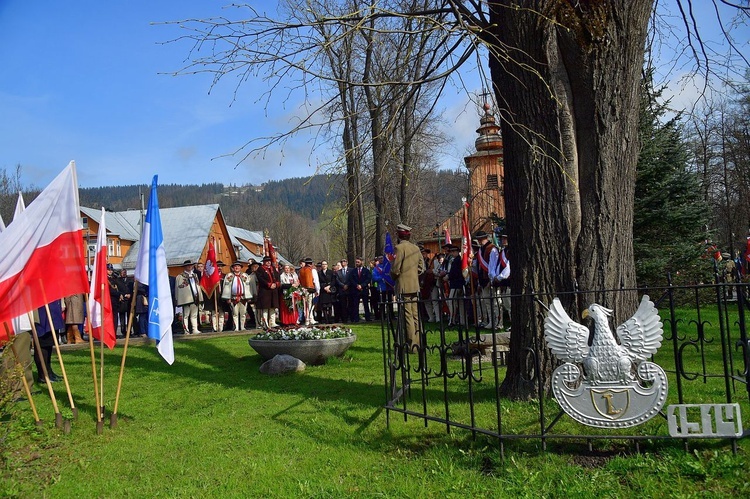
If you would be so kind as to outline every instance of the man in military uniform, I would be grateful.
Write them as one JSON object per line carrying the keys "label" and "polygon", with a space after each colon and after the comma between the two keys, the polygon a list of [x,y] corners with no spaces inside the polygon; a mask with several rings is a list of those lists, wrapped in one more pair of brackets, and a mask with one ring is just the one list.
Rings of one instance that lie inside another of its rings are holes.
{"label": "man in military uniform", "polygon": [[406,341],[413,348],[421,345],[418,329],[419,314],[417,301],[419,292],[419,276],[424,270],[424,260],[418,247],[410,241],[412,228],[401,223],[397,227],[397,234],[399,241],[395,248],[395,256],[390,273],[395,282],[395,289],[398,299],[403,300],[404,321],[406,333]]}

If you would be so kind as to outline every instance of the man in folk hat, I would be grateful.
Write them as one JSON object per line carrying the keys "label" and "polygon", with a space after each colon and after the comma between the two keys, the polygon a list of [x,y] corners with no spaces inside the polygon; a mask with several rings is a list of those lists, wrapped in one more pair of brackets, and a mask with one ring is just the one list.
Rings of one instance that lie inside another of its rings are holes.
{"label": "man in folk hat", "polygon": [[419,276],[424,270],[424,261],[418,247],[410,241],[412,228],[400,223],[397,227],[397,234],[399,241],[395,248],[395,256],[390,273],[395,282],[395,291],[398,298],[404,302],[402,306],[406,335],[405,340],[412,348],[420,346],[418,305],[419,281]]}
{"label": "man in folk hat", "polygon": [[500,235],[500,241],[501,247],[499,251],[497,266],[491,269],[490,277],[493,286],[499,294],[502,308],[499,315],[499,323],[500,327],[504,327],[503,314],[503,309],[507,314],[509,322],[511,318],[510,276],[511,269],[509,257],[508,239],[507,235]]}
{"label": "man in folk hat", "polygon": [[256,308],[257,312],[256,319],[258,326],[267,329],[276,328],[276,310],[279,306],[280,275],[276,269],[272,266],[272,260],[270,256],[264,256],[261,267],[256,271],[258,291],[256,302]]}
{"label": "man in folk hat", "polygon": [[224,283],[222,293],[222,300],[230,306],[233,320],[234,331],[244,330],[244,327],[247,315],[247,305],[253,296],[248,275],[242,271],[243,267],[243,263],[239,261],[235,261],[231,266],[231,272],[224,279]]}
{"label": "man in folk hat", "polygon": [[177,306],[181,306],[183,311],[183,326],[187,334],[199,334],[198,314],[199,308],[203,300],[203,295],[199,286],[199,281],[194,271],[194,264],[191,259],[183,262],[184,271],[175,278],[175,287]]}
{"label": "man in folk hat", "polygon": [[224,298],[222,298],[226,273],[223,269],[227,266],[223,261],[219,260],[215,264],[215,272],[218,272],[219,281],[214,294],[204,300],[204,308],[210,312],[212,329],[215,332],[223,332],[226,317],[233,311]]}

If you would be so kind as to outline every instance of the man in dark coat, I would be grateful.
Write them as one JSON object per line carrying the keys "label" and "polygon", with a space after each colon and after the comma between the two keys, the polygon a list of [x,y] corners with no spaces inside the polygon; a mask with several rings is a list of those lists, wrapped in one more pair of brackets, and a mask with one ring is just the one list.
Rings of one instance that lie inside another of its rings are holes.
{"label": "man in dark coat", "polygon": [[363,265],[363,257],[355,257],[355,267],[352,271],[348,272],[347,279],[347,283],[349,291],[349,317],[352,322],[359,322],[359,303],[362,302],[366,321],[371,321],[368,290],[370,285],[371,278],[371,274],[369,269]]}

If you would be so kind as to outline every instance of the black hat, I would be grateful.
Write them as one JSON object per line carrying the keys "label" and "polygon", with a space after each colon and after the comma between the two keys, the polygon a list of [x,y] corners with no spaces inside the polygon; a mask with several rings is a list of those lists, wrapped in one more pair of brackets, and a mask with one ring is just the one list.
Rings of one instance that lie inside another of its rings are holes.
{"label": "black hat", "polygon": [[224,261],[219,260],[216,262],[216,266],[219,267],[223,267],[227,265],[222,262]]}
{"label": "black hat", "polygon": [[427,254],[431,253],[431,251],[430,249],[425,247],[421,247],[420,250],[423,253],[427,253]]}
{"label": "black hat", "polygon": [[109,263],[107,265],[107,270],[114,270],[114,268],[113,264]]}
{"label": "black hat", "polygon": [[459,251],[460,249],[460,247],[456,245],[451,245],[450,247],[450,251]]}
{"label": "black hat", "polygon": [[447,248],[449,249],[452,245],[451,243],[446,243],[441,246],[443,248]]}
{"label": "black hat", "polygon": [[231,266],[232,267],[239,265],[240,267],[244,266],[244,263],[238,260],[239,261],[234,261]]}
{"label": "black hat", "polygon": [[188,259],[183,262],[183,266],[192,265],[194,265],[194,261],[193,263],[192,260]]}
{"label": "black hat", "polygon": [[251,265],[259,263],[253,258],[250,258],[248,262],[248,265]]}
{"label": "black hat", "polygon": [[304,260],[305,263],[307,264],[311,264],[313,263],[313,259],[310,257],[306,257]]}
{"label": "black hat", "polygon": [[488,238],[488,234],[484,231],[478,231],[475,235],[474,237],[477,239],[484,239]]}
{"label": "black hat", "polygon": [[262,260],[264,262],[268,261],[272,261],[272,258],[269,256],[264,256]]}

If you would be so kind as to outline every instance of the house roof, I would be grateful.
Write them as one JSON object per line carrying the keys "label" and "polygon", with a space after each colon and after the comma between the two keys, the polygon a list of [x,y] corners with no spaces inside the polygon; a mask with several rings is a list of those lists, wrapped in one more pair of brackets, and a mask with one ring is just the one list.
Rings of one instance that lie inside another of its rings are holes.
{"label": "house roof", "polygon": [[[251,258],[258,262],[262,261],[262,255],[257,255],[246,248],[240,241],[241,240],[247,241],[251,243],[263,246],[264,242],[263,232],[259,231],[252,231],[238,227],[228,226],[227,227],[230,237],[235,248],[239,248],[238,257],[241,261],[247,262]],[[288,260],[281,255],[277,253],[277,257],[282,264],[291,264]]]}
{"label": "house roof", "polygon": [[[219,204],[202,205],[170,208],[159,208],[165,245],[167,266],[180,266],[187,259],[195,261],[200,258],[215,219],[220,208]],[[141,213],[138,209],[119,212],[106,212],[106,226],[108,233],[130,241],[135,241],[122,261],[121,266],[126,269],[134,269],[137,261],[141,228]],[[247,249],[242,240],[263,246],[263,236],[261,231],[251,231],[243,228],[227,226],[232,245],[237,250],[237,259],[248,262],[251,258],[259,262],[262,260],[262,255],[258,255]],[[101,216],[101,210],[85,207],[80,207],[83,214],[99,223]],[[277,255],[282,263],[289,263],[283,256]]]}
{"label": "house roof", "polygon": [[[140,239],[140,211],[133,211],[137,216],[134,222],[122,214],[131,212],[106,212],[106,229],[109,234],[116,235],[125,240],[136,241]],[[88,218],[94,220],[97,224],[101,224],[101,209],[90,208],[81,206],[81,212],[85,214]]]}
{"label": "house roof", "polygon": [[[199,259],[206,244],[207,238],[219,208],[218,204],[203,205],[171,208],[160,208],[160,213],[164,240],[169,243],[165,245],[167,265],[172,266],[181,265],[184,261],[189,259],[194,261]],[[122,267],[130,269],[135,268],[140,243],[136,242],[130,249],[122,262]],[[128,211],[119,213],[130,223],[138,227],[140,221],[140,211]]]}

